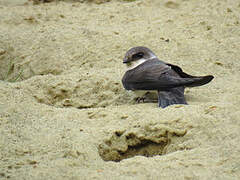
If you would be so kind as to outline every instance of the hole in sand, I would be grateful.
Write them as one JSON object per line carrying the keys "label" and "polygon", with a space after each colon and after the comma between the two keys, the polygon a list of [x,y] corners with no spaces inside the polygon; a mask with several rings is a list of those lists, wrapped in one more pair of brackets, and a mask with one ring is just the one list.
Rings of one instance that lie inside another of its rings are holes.
{"label": "hole in sand", "polygon": [[134,132],[118,131],[114,132],[110,138],[105,140],[105,141],[98,146],[98,150],[99,154],[104,161],[113,161],[118,162],[124,159],[130,158],[135,156],[139,156],[152,157],[157,155],[161,155],[165,154],[167,146],[171,141],[172,136],[184,136],[186,132],[184,131],[179,133],[179,132],[170,133],[168,130],[164,130],[160,129],[154,132],[150,131],[150,132],[145,130],[145,132],[143,133]]}

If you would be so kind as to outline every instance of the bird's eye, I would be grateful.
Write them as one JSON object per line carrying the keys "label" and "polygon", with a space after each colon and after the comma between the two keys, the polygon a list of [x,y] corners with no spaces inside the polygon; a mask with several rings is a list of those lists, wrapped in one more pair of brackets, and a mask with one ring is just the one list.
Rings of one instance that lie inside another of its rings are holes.
{"label": "bird's eye", "polygon": [[132,58],[133,60],[137,60],[143,58],[144,54],[145,53],[140,52],[138,53],[133,55]]}

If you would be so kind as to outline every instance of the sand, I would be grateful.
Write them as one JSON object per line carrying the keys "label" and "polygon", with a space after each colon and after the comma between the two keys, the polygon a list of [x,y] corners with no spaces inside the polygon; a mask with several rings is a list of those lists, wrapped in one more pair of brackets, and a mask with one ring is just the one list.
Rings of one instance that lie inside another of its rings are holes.
{"label": "sand", "polygon": [[[131,2],[117,0],[107,1],[78,2],[70,1],[66,2],[62,1],[34,4],[25,0],[0,0],[0,145],[0,179],[117,179],[187,179],[216,180],[240,179],[240,74],[240,3],[236,0],[219,1],[168,0],[138,0]],[[133,94],[124,90],[120,82],[125,70],[122,60],[125,53],[129,48],[139,45],[149,47],[164,61],[181,66],[185,72],[195,75],[215,75],[214,80],[207,85],[196,88],[186,89],[185,95],[189,105],[173,105],[164,109],[158,108],[156,103],[136,103]]]}

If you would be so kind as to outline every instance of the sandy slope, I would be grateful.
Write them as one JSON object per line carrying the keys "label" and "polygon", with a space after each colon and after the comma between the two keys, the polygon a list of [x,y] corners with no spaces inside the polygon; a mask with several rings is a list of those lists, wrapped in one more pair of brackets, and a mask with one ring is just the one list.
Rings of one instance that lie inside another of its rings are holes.
{"label": "sandy slope", "polygon": [[[192,0],[163,1],[153,0],[126,2],[115,0],[101,4],[89,3],[55,2],[36,5],[28,4],[22,5],[23,0],[17,0],[17,5],[4,0],[0,2],[0,79],[0,120],[0,179],[162,179],[240,179],[240,85],[239,81],[240,59],[240,3],[236,0],[221,1],[213,0],[196,1]],[[125,91],[120,82],[125,69],[121,61],[124,54],[130,47],[143,45],[152,49],[159,58],[182,67],[185,71],[194,75],[214,74],[215,78],[209,85],[186,90],[187,106],[174,105],[161,110],[155,103],[135,104],[133,94]]]}

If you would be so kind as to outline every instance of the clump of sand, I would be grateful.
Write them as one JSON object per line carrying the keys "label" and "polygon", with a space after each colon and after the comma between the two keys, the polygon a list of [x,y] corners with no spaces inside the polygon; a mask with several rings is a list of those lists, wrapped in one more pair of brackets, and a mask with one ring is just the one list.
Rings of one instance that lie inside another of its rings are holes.
{"label": "clump of sand", "polygon": [[[113,179],[202,179],[240,179],[240,122],[239,99],[240,39],[239,28],[240,5],[238,1],[167,1],[112,1],[104,3],[59,2],[42,3],[34,5],[23,0],[0,2],[1,15],[0,22],[0,145],[0,179]],[[185,94],[189,105],[173,105],[164,109],[158,108],[156,103],[137,104],[132,93],[124,90],[120,81],[125,70],[122,60],[125,53],[129,48],[141,45],[147,46],[155,52],[159,58],[167,62],[181,66],[185,72],[195,75],[213,74],[215,78],[210,84],[197,88],[187,89]]]}

